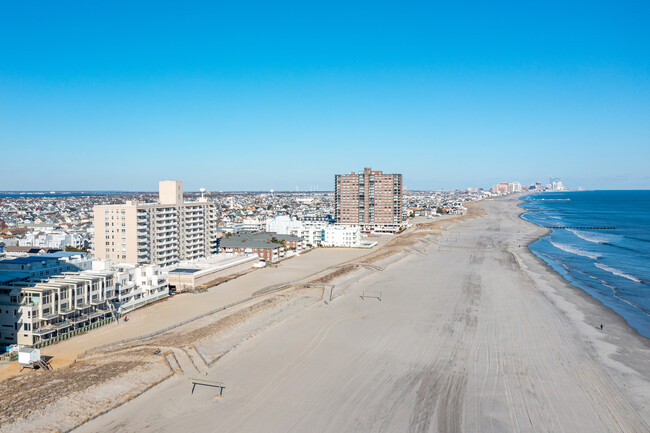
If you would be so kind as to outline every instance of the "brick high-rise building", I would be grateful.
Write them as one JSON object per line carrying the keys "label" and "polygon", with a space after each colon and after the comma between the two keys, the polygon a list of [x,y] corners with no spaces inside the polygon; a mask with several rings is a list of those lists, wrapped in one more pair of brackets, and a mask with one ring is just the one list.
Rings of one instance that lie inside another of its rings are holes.
{"label": "brick high-rise building", "polygon": [[353,172],[349,174],[335,175],[335,217],[338,224],[357,226],[361,227],[362,231],[397,232],[402,226],[402,206],[403,186],[401,174],[385,174],[381,171],[373,171],[366,167],[362,173]]}
{"label": "brick high-rise building", "polygon": [[192,260],[218,253],[217,242],[217,212],[215,204],[202,197],[193,202],[184,202],[182,182],[172,181],[160,181],[159,186],[159,203],[139,203],[135,201],[128,201],[122,205],[103,205],[94,207],[94,253],[96,258],[121,263],[155,264],[164,266],[176,263],[182,260]]}

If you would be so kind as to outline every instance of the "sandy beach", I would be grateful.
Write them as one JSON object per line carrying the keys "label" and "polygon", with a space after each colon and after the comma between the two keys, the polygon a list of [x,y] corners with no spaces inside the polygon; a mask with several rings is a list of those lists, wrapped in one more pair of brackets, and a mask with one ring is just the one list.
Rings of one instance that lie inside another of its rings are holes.
{"label": "sandy beach", "polygon": [[[93,353],[58,372],[98,368],[126,358],[132,367],[116,373],[114,380],[103,380],[54,407],[0,424],[0,431],[52,430],[53,412],[62,420],[55,428],[65,431],[82,424],[75,432],[207,431],[244,432],[353,432],[462,432],[548,431],[553,432],[650,432],[650,341],[634,332],[622,319],[556,274],[526,248],[546,230],[521,220],[516,196],[479,203],[487,214],[455,222],[441,221],[434,227],[410,231],[417,244],[369,259],[354,251],[326,262],[327,251],[309,253],[324,269],[345,262],[357,264],[342,275],[315,274],[314,269],[296,260],[293,270],[269,269],[241,277],[202,295],[187,295],[187,301],[170,303],[168,308],[187,308],[180,317],[190,317],[215,306],[246,298],[254,290],[289,281],[312,281],[316,285],[298,285],[250,300],[137,344],[116,345]],[[103,339],[92,333],[50,349],[61,359],[70,359],[87,338],[103,344],[119,340],[108,329]],[[163,310],[153,308],[129,321],[131,335],[142,335],[157,327],[151,324]],[[119,407],[110,410],[100,394],[125,395],[117,386],[129,380],[137,382]],[[198,385],[191,394],[190,378],[222,382],[225,388],[222,398],[215,387]],[[60,418],[83,400],[96,412]],[[192,300],[203,297],[205,306],[195,307]]]}

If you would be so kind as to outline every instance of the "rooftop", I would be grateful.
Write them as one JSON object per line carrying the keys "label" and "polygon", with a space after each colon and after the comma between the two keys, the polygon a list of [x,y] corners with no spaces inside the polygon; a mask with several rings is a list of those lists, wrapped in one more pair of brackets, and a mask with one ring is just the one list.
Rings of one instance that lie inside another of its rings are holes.
{"label": "rooftop", "polygon": [[17,264],[29,264],[46,260],[56,260],[60,258],[67,257],[71,257],[77,255],[82,255],[87,254],[82,252],[70,252],[60,251],[58,252],[31,256],[25,257],[20,257],[12,259],[8,259],[0,261],[0,263]]}

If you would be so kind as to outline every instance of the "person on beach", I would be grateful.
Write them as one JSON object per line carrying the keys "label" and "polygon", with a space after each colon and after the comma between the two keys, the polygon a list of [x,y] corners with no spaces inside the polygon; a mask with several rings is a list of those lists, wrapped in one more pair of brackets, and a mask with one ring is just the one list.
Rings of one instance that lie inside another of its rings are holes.
{"label": "person on beach", "polygon": [[603,324],[601,324],[600,327],[601,330],[603,330]]}

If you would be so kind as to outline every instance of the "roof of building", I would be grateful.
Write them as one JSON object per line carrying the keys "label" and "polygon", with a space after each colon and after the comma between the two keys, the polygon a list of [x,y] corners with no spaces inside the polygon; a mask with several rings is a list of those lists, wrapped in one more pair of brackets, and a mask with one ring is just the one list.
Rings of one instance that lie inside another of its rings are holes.
{"label": "roof of building", "polygon": [[279,248],[284,246],[279,243],[275,243],[270,241],[270,236],[269,239],[261,238],[256,238],[252,236],[248,235],[243,235],[239,236],[233,236],[226,238],[222,238],[220,245],[221,248],[247,248],[260,249]]}
{"label": "roof of building", "polygon": [[0,283],[5,283],[17,280],[21,280],[29,277],[29,273],[28,272],[6,271],[0,271]]}
{"label": "roof of building", "polygon": [[0,263],[23,264],[28,264],[37,262],[45,260],[57,260],[60,258],[87,254],[82,252],[71,252],[59,251],[53,253],[36,255],[24,257],[20,257],[12,259],[8,259],[0,261]]}
{"label": "roof of building", "polygon": [[55,248],[44,247],[34,246],[6,246],[5,250],[8,252],[19,252],[36,254],[40,251],[45,251],[51,253],[61,251],[61,249]]}
{"label": "roof of building", "polygon": [[271,232],[267,232],[265,233],[261,233],[260,236],[266,239],[276,238],[277,240],[293,242],[298,242],[303,240],[301,237],[293,235],[287,234],[279,234]]}
{"label": "roof of building", "polygon": [[86,252],[80,251],[82,252],[72,251],[56,251],[58,252],[54,252],[40,255],[40,257],[54,258],[71,257],[77,255],[86,255]]}
{"label": "roof of building", "polygon": [[186,274],[191,274],[199,271],[202,269],[179,268],[169,271],[169,273]]}

